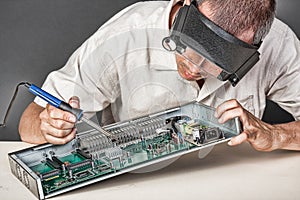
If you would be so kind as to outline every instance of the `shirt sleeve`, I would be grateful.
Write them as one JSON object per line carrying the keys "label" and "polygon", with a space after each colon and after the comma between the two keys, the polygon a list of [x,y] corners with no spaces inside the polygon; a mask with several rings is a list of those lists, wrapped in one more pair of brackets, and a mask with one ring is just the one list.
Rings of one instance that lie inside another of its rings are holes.
{"label": "shirt sleeve", "polygon": [[[103,32],[95,34],[82,44],[72,55],[67,62],[64,67],[56,71],[51,72],[47,77],[42,87],[44,90],[60,99],[67,102],[73,96],[78,96],[80,99],[80,107],[88,114],[93,114],[98,111],[102,110],[115,100],[118,92],[117,75],[116,67],[114,65],[112,56],[110,52],[106,50],[106,44],[107,42],[100,38],[105,38],[105,29]],[[45,107],[47,103],[38,97],[35,100],[36,103],[44,107]]]}
{"label": "shirt sleeve", "polygon": [[296,120],[300,120],[300,66],[300,45],[299,40],[297,37],[289,27],[281,22],[280,22],[277,30],[278,34],[274,37],[269,38],[270,44],[270,50],[273,56],[270,69],[267,74],[268,83],[269,87],[266,92],[267,98],[277,103],[281,107],[293,115]]}

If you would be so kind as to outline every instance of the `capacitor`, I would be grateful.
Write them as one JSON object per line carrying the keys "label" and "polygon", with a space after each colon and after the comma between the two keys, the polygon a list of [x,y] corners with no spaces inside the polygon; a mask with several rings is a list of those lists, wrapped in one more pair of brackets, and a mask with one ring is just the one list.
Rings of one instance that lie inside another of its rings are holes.
{"label": "capacitor", "polygon": [[184,119],[180,119],[182,120],[178,120],[177,122],[179,129],[181,133],[185,133],[185,128],[184,127],[186,123],[186,120]]}
{"label": "capacitor", "polygon": [[69,169],[69,178],[72,179],[73,177],[73,173],[71,169]]}
{"label": "capacitor", "polygon": [[193,139],[194,143],[195,142],[200,139],[199,129],[194,129],[196,128],[192,129]]}

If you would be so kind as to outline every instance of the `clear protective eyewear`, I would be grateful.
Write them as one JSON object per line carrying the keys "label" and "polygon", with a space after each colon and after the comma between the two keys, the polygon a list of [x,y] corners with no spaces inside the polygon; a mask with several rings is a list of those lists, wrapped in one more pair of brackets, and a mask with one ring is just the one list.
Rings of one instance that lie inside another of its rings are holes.
{"label": "clear protective eyewear", "polygon": [[222,69],[218,66],[201,55],[200,55],[192,49],[188,47],[186,47],[185,51],[180,53],[176,52],[178,56],[180,56],[189,61],[189,63],[193,65],[193,67],[198,69],[198,73],[200,74],[202,78],[206,78],[209,76],[218,77],[221,72],[222,74]]}

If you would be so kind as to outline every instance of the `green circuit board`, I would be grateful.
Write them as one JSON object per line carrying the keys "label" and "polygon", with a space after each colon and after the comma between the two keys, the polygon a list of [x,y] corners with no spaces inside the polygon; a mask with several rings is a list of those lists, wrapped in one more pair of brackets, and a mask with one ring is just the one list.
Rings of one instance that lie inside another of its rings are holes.
{"label": "green circuit board", "polygon": [[109,137],[105,134],[101,133],[94,129],[88,129],[77,133],[75,139],[64,145],[59,145],[45,144],[33,147],[9,154],[10,158],[10,163],[12,171],[20,181],[38,197],[42,199],[47,198],[93,183],[100,181],[128,172],[148,166],[168,160],[190,152],[199,150],[207,146],[223,142],[238,134],[240,130],[237,119],[230,120],[224,124],[219,124],[213,116],[215,110],[196,102],[150,115],[117,123],[102,127],[109,133]]}
{"label": "green circuit board", "polygon": [[185,142],[186,141],[178,142],[174,141],[169,135],[165,134],[164,135],[158,136],[151,139],[143,140],[135,144],[131,144],[125,147],[112,147],[102,152],[99,158],[95,159],[78,149],[70,154],[59,157],[60,156],[52,156],[52,158],[47,158],[40,163],[31,167],[34,172],[41,177],[44,191],[47,194],[60,189],[82,182],[111,173],[113,173],[131,166],[155,159],[193,147],[195,145]]}
{"label": "green circuit board", "polygon": [[43,184],[43,189],[46,194],[65,188],[84,181],[103,176],[110,173],[114,173],[132,166],[136,165],[192,148],[202,145],[210,141],[214,141],[224,138],[224,133],[217,128],[208,126],[202,123],[198,120],[187,116],[178,116],[167,119],[157,117],[150,120],[142,120],[133,125],[115,128],[109,131],[116,136],[116,141],[113,143],[103,136],[96,132],[78,139],[78,146],[75,150],[63,155],[58,155],[52,153],[39,163],[30,167],[41,179]]}

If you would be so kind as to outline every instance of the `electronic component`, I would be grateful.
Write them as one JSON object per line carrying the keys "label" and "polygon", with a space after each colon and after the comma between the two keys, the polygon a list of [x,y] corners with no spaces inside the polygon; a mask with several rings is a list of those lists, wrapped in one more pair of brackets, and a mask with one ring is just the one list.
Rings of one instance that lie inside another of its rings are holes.
{"label": "electronic component", "polygon": [[188,104],[140,118],[117,123],[102,127],[116,139],[114,143],[107,136],[95,129],[90,129],[86,131],[77,133],[77,137],[70,142],[64,145],[57,145],[45,144],[15,152],[9,154],[10,167],[13,174],[32,192],[40,199],[44,199],[93,183],[103,180],[131,171],[182,155],[199,150],[208,146],[227,141],[232,137],[240,133],[238,118],[229,121],[224,124],[219,124],[213,116],[214,109],[199,103],[193,102]]}

